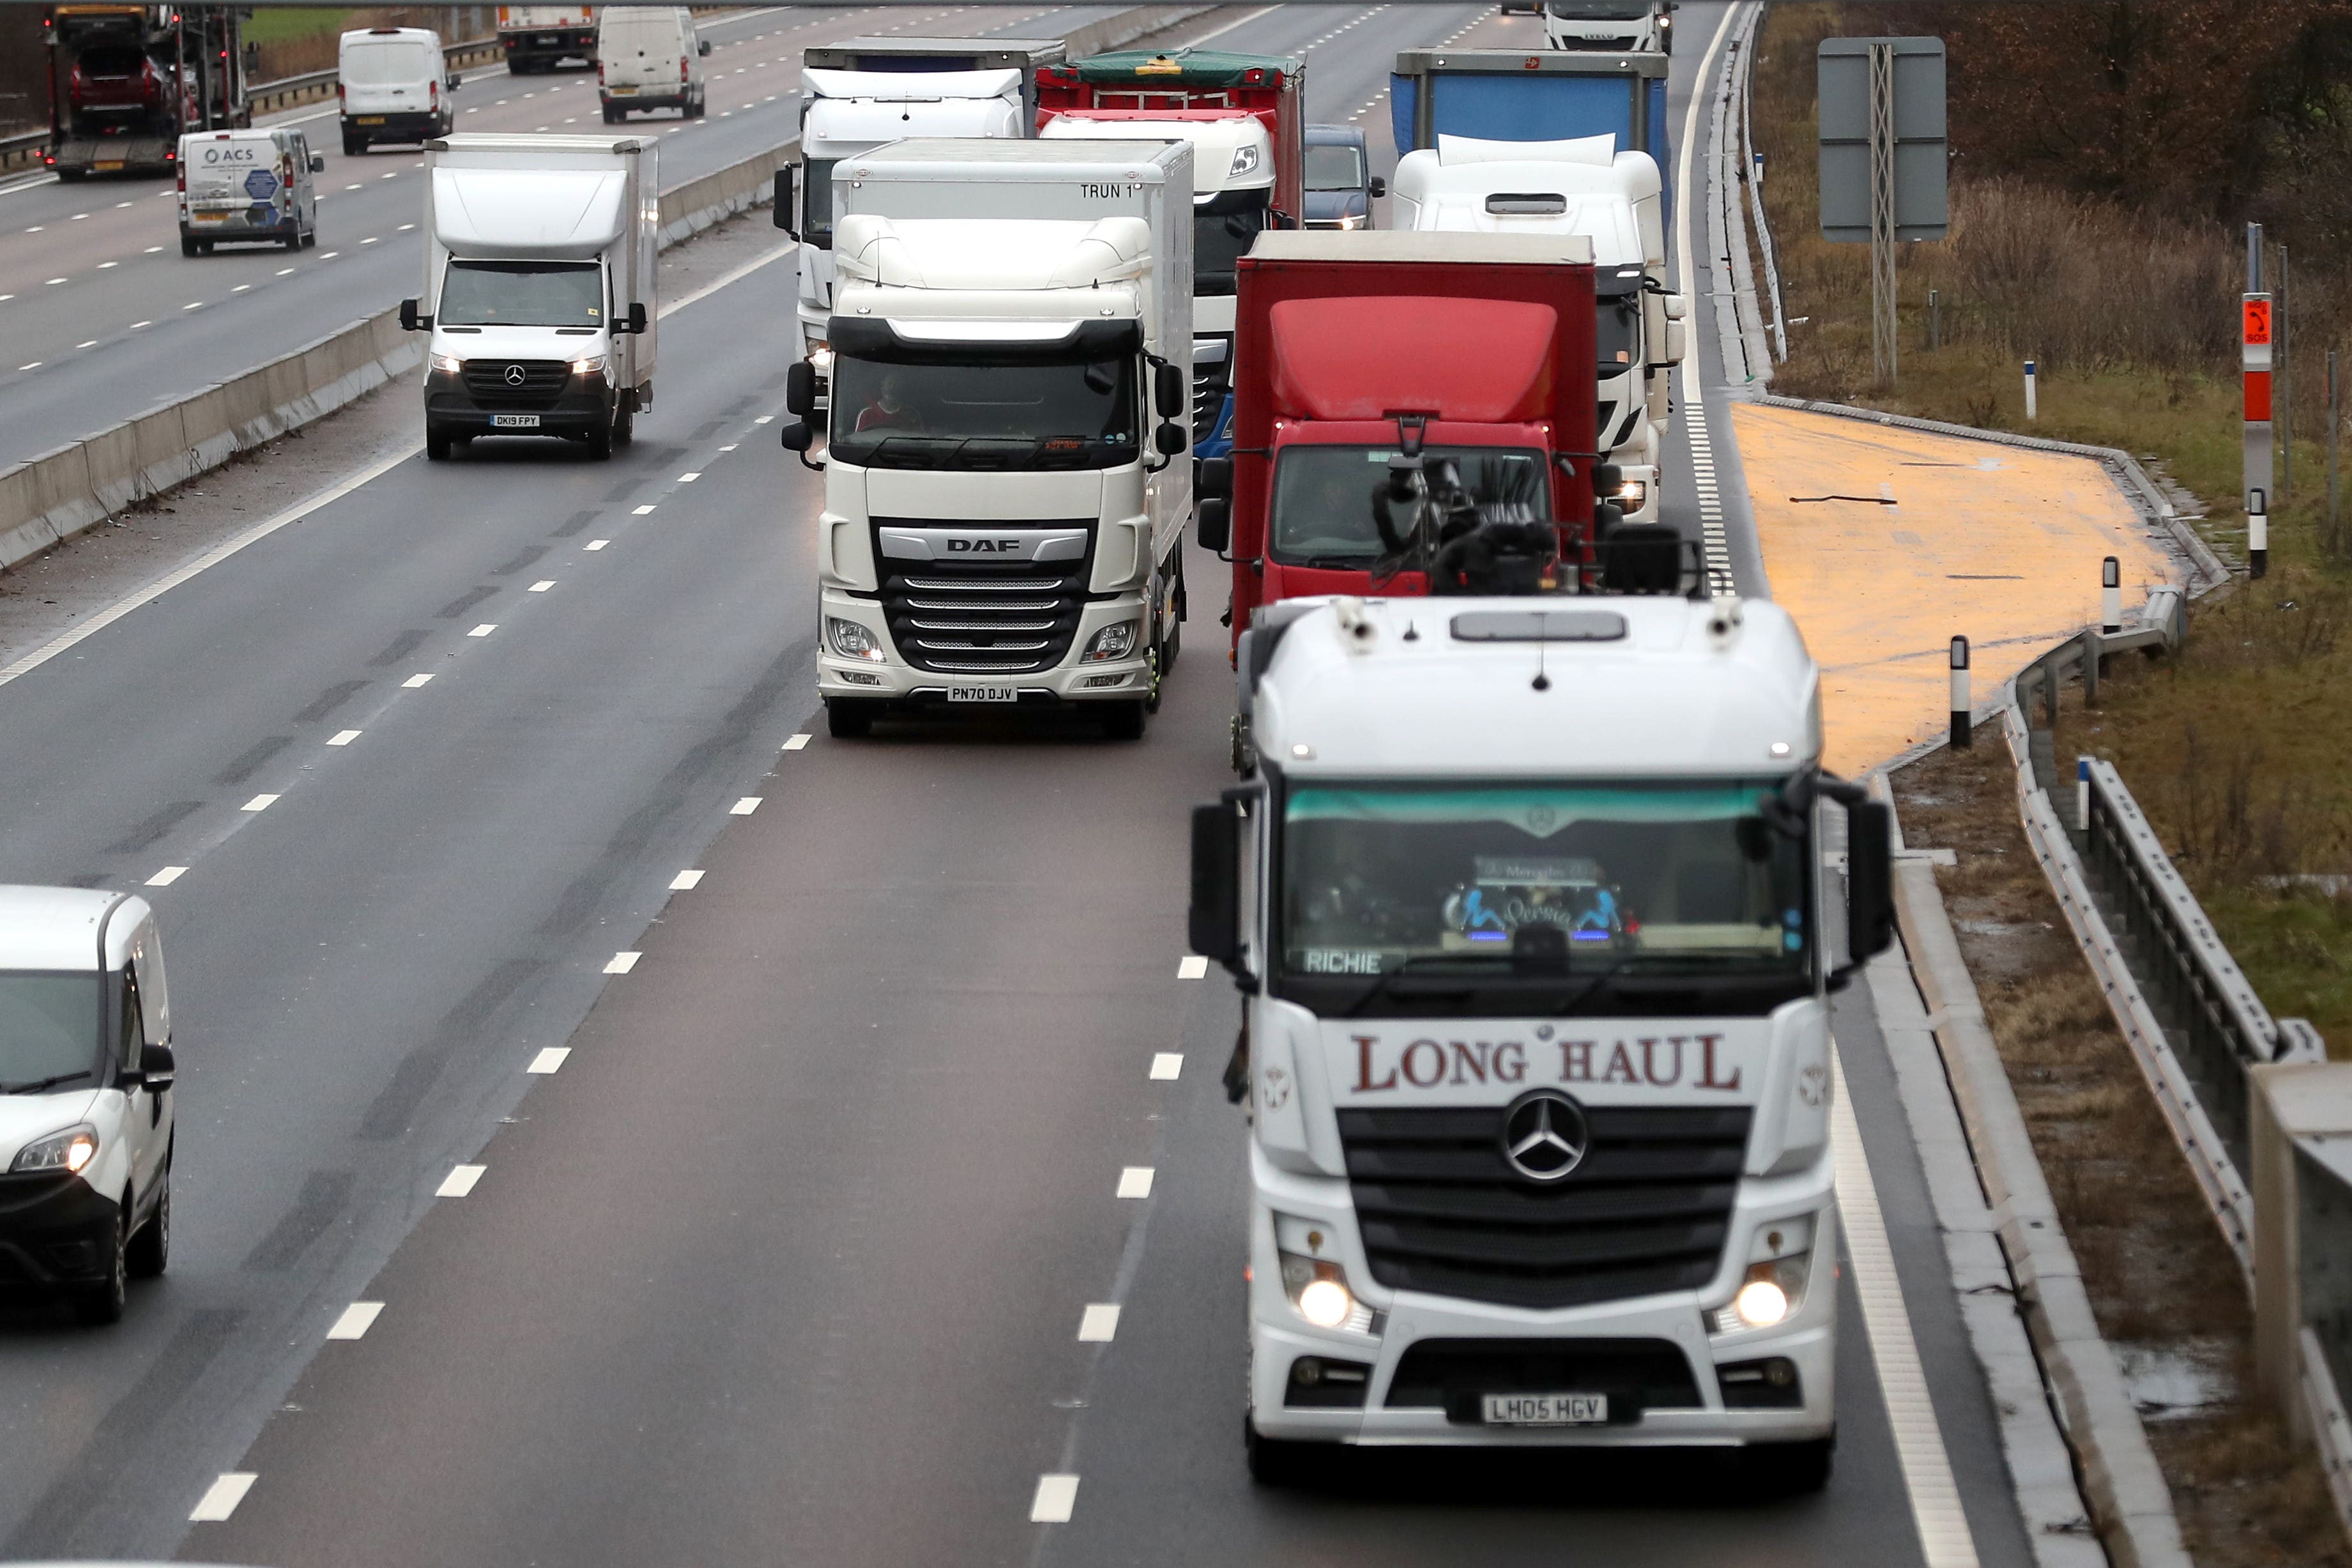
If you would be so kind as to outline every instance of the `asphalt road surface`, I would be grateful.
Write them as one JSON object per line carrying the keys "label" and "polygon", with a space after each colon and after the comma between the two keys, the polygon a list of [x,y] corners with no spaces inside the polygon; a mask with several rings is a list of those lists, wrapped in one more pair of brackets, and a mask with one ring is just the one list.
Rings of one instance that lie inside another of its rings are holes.
{"label": "asphalt road surface", "polygon": [[[813,737],[814,478],[773,444],[792,321],[786,257],[678,309],[666,324],[663,405],[609,465],[523,442],[442,465],[408,456],[0,687],[0,878],[152,887],[171,946],[183,1074],[174,1267],[106,1332],[40,1310],[0,1313],[0,1556],[184,1556],[253,1563],[1025,1563],[1055,1564],[1560,1560],[1756,1565],[1927,1562],[1870,1341],[1846,1277],[1837,1477],[1818,1498],[1741,1503],[1707,1458],[1366,1455],[1306,1490],[1256,1490],[1242,1469],[1244,1124],[1216,1088],[1236,1012],[1221,979],[1181,979],[1186,807],[1222,786],[1229,702],[1216,561],[1194,552],[1188,647],[1146,739],[1113,744],[1083,722],[902,726],[856,744]],[[1979,1561],[2022,1567],[2029,1554],[1866,998],[1847,993],[1838,1035],[1916,1338],[1944,1446]],[[1385,149],[1387,63],[1400,46],[1529,41],[1538,24],[1470,6],[1283,6],[1218,33],[1226,47],[1308,50],[1311,117],[1360,120]],[[1720,5],[1685,6],[1675,127]],[[1032,1522],[1041,1475],[1079,1478],[1067,1522]],[[1721,465],[1733,562],[1754,558],[1734,468]],[[1676,457],[1668,515],[1698,537],[1688,459]],[[1088,1305],[1118,1305],[1109,1340],[1077,1338]],[[1702,330],[1697,392],[1723,377]]]}

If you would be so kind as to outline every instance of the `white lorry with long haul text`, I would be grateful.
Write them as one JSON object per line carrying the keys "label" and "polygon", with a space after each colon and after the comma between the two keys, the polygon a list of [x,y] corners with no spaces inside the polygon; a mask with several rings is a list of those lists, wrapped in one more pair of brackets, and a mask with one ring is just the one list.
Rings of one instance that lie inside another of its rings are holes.
{"label": "white lorry with long haul text", "polygon": [[[1192,337],[1190,143],[911,141],[845,161],[834,171],[835,293],[826,331],[835,354],[818,559],[821,598],[820,687],[833,734],[861,735],[885,712],[940,705],[1094,706],[1114,736],[1139,737],[1176,646],[1183,605],[1181,535],[1191,510],[1187,362]],[[803,361],[788,378],[786,444],[808,461],[815,374]]]}
{"label": "white lorry with long haul text", "polygon": [[424,385],[427,456],[437,462],[481,435],[550,435],[582,441],[599,460],[633,437],[635,415],[651,407],[656,342],[658,215],[656,141],[625,135],[470,134],[427,142],[425,196],[426,264],[423,294],[400,307],[404,328],[431,332]]}
{"label": "white lorry with long haul text", "polygon": [[[1886,810],[1820,770],[1819,673],[1787,613],[1766,602],[1598,592],[1570,597],[1290,601],[1262,612],[1236,654],[1262,764],[1256,777],[1194,812],[1191,945],[1234,974],[1245,1021],[1226,1088],[1249,1104],[1249,1441],[1254,1472],[1274,1479],[1313,1445],[1736,1446],[1768,1487],[1816,1488],[1826,1479],[1833,1429],[1838,1222],[1831,1148],[1829,996],[1852,972],[1829,956],[1838,924],[1849,956],[1876,953],[1890,940]],[[1851,868],[1843,922],[1832,921],[1822,834],[1843,806]]]}
{"label": "white lorry with long haul text", "polygon": [[1599,448],[1622,476],[1615,502],[1626,521],[1645,524],[1657,520],[1661,455],[1673,413],[1673,370],[1685,358],[1686,298],[1668,289],[1662,186],[1657,162],[1645,152],[1617,152],[1612,136],[1553,142],[1498,141],[1441,134],[1437,148],[1414,151],[1400,160],[1391,186],[1393,226],[1401,229],[1584,235],[1593,243],[1598,301]]}

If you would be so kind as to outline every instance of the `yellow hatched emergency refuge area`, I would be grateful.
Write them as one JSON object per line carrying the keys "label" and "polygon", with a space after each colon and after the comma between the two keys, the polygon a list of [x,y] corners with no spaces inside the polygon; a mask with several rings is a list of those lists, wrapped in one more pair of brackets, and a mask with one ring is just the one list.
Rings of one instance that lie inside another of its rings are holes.
{"label": "yellow hatched emergency refuge area", "polygon": [[1734,424],[1771,596],[1794,616],[1822,669],[1826,766],[1853,777],[1946,730],[1949,719],[1948,639],[1964,634],[1971,641],[1975,704],[1981,708],[2026,662],[2098,617],[2102,559],[2118,558],[2127,616],[2153,586],[2174,580],[2174,559],[2096,461],[1799,411],[1735,403]]}

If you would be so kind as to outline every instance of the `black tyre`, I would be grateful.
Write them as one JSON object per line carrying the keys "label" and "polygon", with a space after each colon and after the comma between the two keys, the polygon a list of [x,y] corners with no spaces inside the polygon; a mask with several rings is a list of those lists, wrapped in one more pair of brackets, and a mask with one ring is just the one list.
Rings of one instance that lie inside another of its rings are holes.
{"label": "black tyre", "polygon": [[1319,1446],[1264,1437],[1255,1428],[1254,1419],[1245,1416],[1244,1444],[1248,1469],[1253,1481],[1262,1486],[1277,1487],[1294,1486],[1311,1476]]}
{"label": "black tyre", "polygon": [[1181,648],[1181,626],[1189,612],[1188,598],[1181,551],[1176,557],[1176,579],[1172,594],[1174,612],[1165,628],[1165,641],[1162,665],[1162,676],[1173,666]]}
{"label": "black tyre", "polygon": [[171,1167],[168,1155],[154,1213],[131,1239],[126,1254],[126,1265],[130,1276],[150,1280],[163,1275],[168,1268],[171,1224]]}
{"label": "black tyre", "polygon": [[58,177],[61,183],[76,183],[84,179],[87,172],[83,170],[60,167],[57,172]]}
{"label": "black tyre", "polygon": [[364,144],[352,136],[346,135],[341,138],[341,147],[342,154],[347,157],[358,156],[363,150]]}
{"label": "black tyre", "polygon": [[299,251],[304,243],[299,231],[284,236],[280,243],[287,251]]}
{"label": "black tyre", "polygon": [[213,254],[215,246],[214,242],[199,241],[197,245],[199,253],[205,256],[209,256]]}
{"label": "black tyre", "polygon": [[603,110],[603,119],[604,123],[609,124],[618,123],[621,118],[620,114],[611,105],[605,105]]}
{"label": "black tyre", "polygon": [[1145,733],[1148,716],[1148,699],[1138,699],[1106,704],[1103,718],[1105,735],[1114,740],[1131,741],[1140,739]]}
{"label": "black tyre", "polygon": [[452,451],[452,438],[446,430],[428,424],[425,435],[425,451],[429,461],[439,462],[447,460]]}
{"label": "black tyre", "polygon": [[875,721],[877,705],[870,700],[828,696],[824,701],[828,732],[831,737],[841,739],[863,738],[870,734]]}
{"label": "black tyre", "polygon": [[601,462],[609,461],[613,454],[614,433],[612,425],[601,423],[592,428],[587,436],[587,444],[592,460]]}
{"label": "black tyre", "polygon": [[184,235],[181,239],[181,250],[184,257],[195,257],[199,253],[198,243],[192,237]]}
{"label": "black tyre", "polygon": [[626,446],[632,444],[634,437],[634,408],[625,402],[615,419],[613,433],[614,445]]}
{"label": "black tyre", "polygon": [[121,1322],[127,1301],[129,1230],[132,1193],[126,1186],[121,1220],[115,1230],[112,1246],[107,1249],[107,1275],[100,1281],[79,1290],[72,1300],[72,1309],[78,1321],[88,1326],[104,1326]]}
{"label": "black tyre", "polygon": [[1742,1478],[1752,1491],[1762,1497],[1787,1497],[1817,1493],[1825,1487],[1832,1473],[1834,1441],[1834,1437],[1803,1442],[1752,1445],[1742,1453]]}
{"label": "black tyre", "polygon": [[315,248],[317,242],[315,226],[301,235],[301,246],[305,248]]}

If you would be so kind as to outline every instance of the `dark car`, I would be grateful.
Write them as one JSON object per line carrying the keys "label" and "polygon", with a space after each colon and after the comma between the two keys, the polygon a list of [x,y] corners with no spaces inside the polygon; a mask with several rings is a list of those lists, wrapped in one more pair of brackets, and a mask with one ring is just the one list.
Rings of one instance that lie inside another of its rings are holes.
{"label": "dark car", "polygon": [[68,80],[68,100],[75,112],[108,115],[137,115],[154,113],[167,102],[168,68],[161,68],[143,51],[130,46],[101,46],[86,50],[73,65]]}
{"label": "dark car", "polygon": [[1359,229],[1371,227],[1371,200],[1386,194],[1386,181],[1369,172],[1364,132],[1357,127],[1340,125],[1309,125],[1305,128],[1305,227],[1327,229]]}

